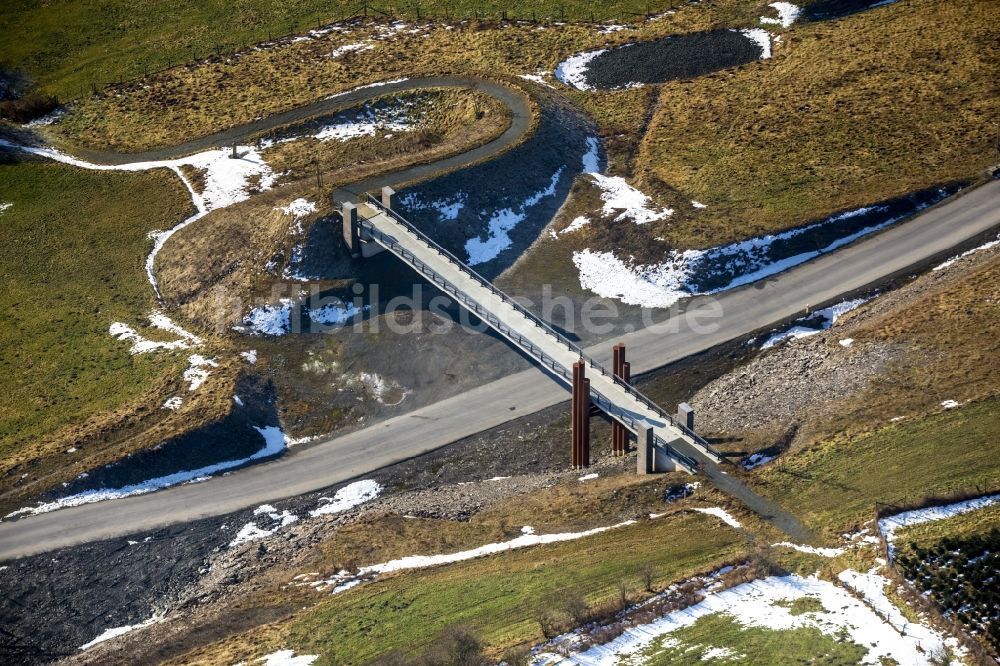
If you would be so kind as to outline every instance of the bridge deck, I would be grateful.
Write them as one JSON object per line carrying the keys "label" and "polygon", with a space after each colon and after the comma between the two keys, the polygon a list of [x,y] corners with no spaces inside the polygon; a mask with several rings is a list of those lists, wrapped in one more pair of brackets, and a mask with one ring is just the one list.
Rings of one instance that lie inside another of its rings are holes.
{"label": "bridge deck", "polygon": [[642,427],[650,427],[654,434],[654,440],[679,469],[693,472],[698,467],[719,462],[719,457],[698,437],[685,429],[654,404],[585,355],[583,351],[565,339],[421,233],[397,214],[373,200],[357,208],[364,235],[378,243],[423,274],[497,331],[533,357],[566,384],[571,384],[571,368],[575,362],[585,359],[593,403],[635,433]]}

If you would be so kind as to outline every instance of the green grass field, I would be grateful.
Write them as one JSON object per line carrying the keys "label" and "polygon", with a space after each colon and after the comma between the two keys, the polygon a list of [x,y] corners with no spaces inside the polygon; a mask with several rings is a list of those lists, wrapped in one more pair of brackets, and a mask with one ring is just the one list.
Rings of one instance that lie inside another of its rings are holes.
{"label": "green grass field", "polygon": [[565,543],[534,547],[452,565],[389,576],[322,600],[298,613],[290,621],[242,634],[195,651],[175,661],[184,664],[231,663],[283,647],[294,648],[300,654],[321,654],[320,664],[364,664],[381,654],[398,650],[419,655],[446,627],[462,624],[481,636],[489,653],[499,656],[507,647],[544,641],[538,620],[541,609],[559,612],[567,595],[582,597],[590,608],[613,602],[623,581],[632,596],[642,591],[641,566],[648,561],[654,565],[658,587],[729,561],[747,552],[742,536],[702,514],[680,514]]}
{"label": "green grass field", "polygon": [[[692,625],[670,633],[654,641],[640,653],[644,659],[641,663],[645,666],[692,666],[703,663],[766,666],[801,664],[823,664],[829,666],[848,666],[861,663],[867,651],[864,647],[823,633],[814,627],[779,630],[756,627],[746,627],[724,614],[713,614],[701,618]],[[806,597],[795,601],[799,602],[813,600]]]}
{"label": "green grass field", "polygon": [[121,321],[138,328],[155,303],[142,265],[152,242],[147,233],[175,225],[190,207],[186,193],[173,174],[163,171],[133,174],[89,171],[49,162],[0,163],[0,202],[12,205],[0,214],[0,350],[0,391],[11,398],[0,413],[0,459],[4,470],[14,463],[38,456],[49,444],[73,446],[72,433],[61,433],[68,425],[78,426],[91,417],[140,398],[161,376],[184,368],[183,354],[150,354],[130,356],[127,343],[114,340],[107,331],[112,322]]}
{"label": "green grass field", "polygon": [[[152,71],[206,57],[216,51],[229,52],[282,35],[303,31],[364,12],[363,0],[244,0],[235,3],[218,0],[182,0],[170,3],[157,0],[57,0],[40,4],[31,0],[9,0],[0,18],[0,33],[19,36],[5,41],[0,49],[0,65],[26,70],[45,90],[70,100],[90,91],[91,86],[130,80]],[[521,0],[513,3],[503,0],[427,0],[416,3],[376,3],[368,13],[375,18],[383,12],[410,20],[429,17],[498,18],[506,11],[509,18],[560,18],[586,20],[637,20],[642,13],[660,11],[680,2],[673,0],[616,0],[598,5],[582,0]]]}
{"label": "green grass field", "polygon": [[762,469],[755,485],[763,493],[785,506],[791,507],[808,527],[835,536],[872,518],[876,502],[906,504],[925,497],[1000,485],[1000,470],[997,466],[994,445],[1000,438],[1000,420],[996,416],[1000,399],[994,398],[900,425],[889,426],[851,439],[834,438]]}

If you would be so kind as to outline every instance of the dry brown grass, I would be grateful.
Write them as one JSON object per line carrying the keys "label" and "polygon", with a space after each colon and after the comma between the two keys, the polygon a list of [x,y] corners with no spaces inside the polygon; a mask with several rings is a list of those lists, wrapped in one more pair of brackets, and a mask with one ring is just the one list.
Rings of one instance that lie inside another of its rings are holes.
{"label": "dry brown grass", "polygon": [[395,100],[415,103],[414,129],[410,131],[378,131],[375,136],[359,137],[344,141],[305,138],[286,143],[279,143],[263,152],[263,156],[274,172],[285,174],[283,180],[288,181],[312,178],[318,168],[325,183],[343,184],[356,181],[374,173],[392,172],[417,163],[428,163],[487,142],[498,136],[510,126],[510,112],[495,98],[474,90],[442,89],[380,99],[391,103]]}
{"label": "dry brown grass", "polygon": [[[159,377],[137,398],[114,409],[93,414],[80,423],[73,423],[38,441],[31,447],[18,450],[0,459],[0,513],[23,507],[27,501],[76,478],[82,473],[120,460],[130,454],[152,448],[170,439],[222,419],[231,412],[236,381],[240,371],[238,359],[219,356],[219,367],[213,369],[210,378],[193,397],[185,395],[185,401],[177,411],[160,408],[166,395],[187,393],[187,384],[180,379],[184,364],[179,362],[174,372]],[[65,453],[71,448],[77,451],[73,456]]]}
{"label": "dry brown grass", "polygon": [[1000,43],[995,26],[1000,20],[1000,4],[986,0],[961,0],[949,3],[911,0],[834,21],[793,26],[775,48],[774,58],[688,82],[663,85],[659,105],[642,147],[637,168],[641,185],[664,196],[669,205],[680,199],[673,190],[709,205],[708,210],[675,218],[661,229],[649,229],[650,235],[663,235],[676,246],[705,247],[787,228],[848,208],[898,196],[942,182],[970,177],[997,160],[994,120],[1000,111],[1000,62],[996,57]]}
{"label": "dry brown grass", "polygon": [[912,298],[906,298],[863,323],[852,335],[858,341],[870,340],[889,341],[908,346],[906,356],[873,381],[864,391],[845,400],[832,417],[818,424],[805,435],[829,435],[840,432],[852,432],[882,424],[891,417],[916,415],[940,410],[940,401],[952,399],[962,403],[981,401],[1000,394],[1000,256],[992,256],[971,267],[951,267],[952,274]]}
{"label": "dry brown grass", "polygon": [[[270,258],[287,259],[295,242],[301,242],[303,237],[289,234],[294,219],[278,209],[301,195],[316,203],[317,211],[301,222],[305,225],[331,211],[326,194],[337,186],[455,155],[493,139],[511,124],[508,111],[494,99],[476,91],[448,90],[421,94],[424,103],[432,101],[419,131],[333,141],[302,140],[274,146],[263,153],[275,173],[282,173],[283,185],[233,206],[215,211],[175,234],[157,257],[157,274],[166,301],[200,326],[221,332],[240,322],[247,304],[254,296],[269,297],[274,283],[282,279],[263,270]],[[322,189],[313,178],[317,165],[321,171]]]}
{"label": "dry brown grass", "polygon": [[[125,152],[172,144],[295,107],[356,86],[403,77],[465,72],[493,78],[530,73],[543,69],[551,71],[565,57],[584,49],[725,25],[751,24],[757,16],[755,4],[742,0],[727,0],[708,6],[684,6],[674,15],[627,30],[603,35],[591,26],[576,24],[541,26],[490,21],[469,21],[449,25],[439,22],[416,34],[409,32],[413,25],[383,40],[385,24],[370,22],[314,39],[171,69],[124,86],[112,93],[79,100],[68,117],[54,129],[63,140],[97,148],[108,147]],[[369,40],[373,48],[330,58],[334,48]]]}

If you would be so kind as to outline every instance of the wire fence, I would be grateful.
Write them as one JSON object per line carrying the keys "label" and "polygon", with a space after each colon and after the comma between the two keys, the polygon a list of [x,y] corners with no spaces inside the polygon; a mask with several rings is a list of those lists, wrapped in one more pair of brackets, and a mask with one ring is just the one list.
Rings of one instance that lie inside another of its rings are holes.
{"label": "wire fence", "polygon": [[881,558],[886,562],[885,574],[887,578],[895,584],[895,589],[904,601],[919,611],[935,625],[957,639],[965,650],[976,656],[978,663],[996,663],[996,657],[981,643],[970,635],[967,628],[955,617],[947,613],[935,600],[930,597],[901,570],[891,553],[890,545],[881,527],[881,519],[912,510],[950,504],[960,501],[982,497],[996,493],[984,493],[981,487],[977,486],[976,492],[956,493],[948,496],[926,497],[917,502],[888,503],[876,501],[874,507],[874,526]]}

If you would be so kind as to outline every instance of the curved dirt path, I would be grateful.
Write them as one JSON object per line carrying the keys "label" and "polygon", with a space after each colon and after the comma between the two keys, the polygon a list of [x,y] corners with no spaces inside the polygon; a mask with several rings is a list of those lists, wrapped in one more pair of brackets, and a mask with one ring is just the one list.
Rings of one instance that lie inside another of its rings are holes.
{"label": "curved dirt path", "polygon": [[[228,147],[270,130],[350,109],[375,98],[390,94],[440,88],[462,88],[482,91],[500,100],[512,113],[512,125],[497,138],[470,151],[426,165],[430,167],[437,165],[443,170],[469,165],[499,153],[516,144],[531,126],[532,116],[529,99],[526,94],[496,82],[474,77],[458,76],[440,76],[398,80],[373,84],[330,96],[324,99],[242,125],[168,147],[133,153],[121,153],[73,146],[71,152],[76,157],[100,164],[115,165],[176,159],[207,150]],[[427,173],[437,173],[436,168]]]}

